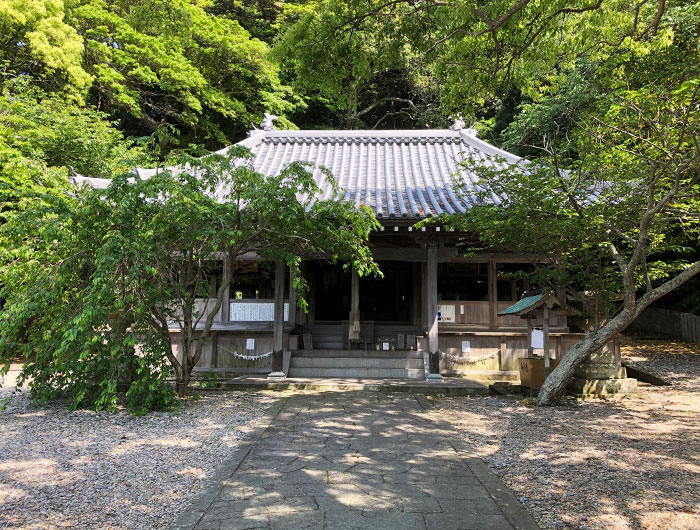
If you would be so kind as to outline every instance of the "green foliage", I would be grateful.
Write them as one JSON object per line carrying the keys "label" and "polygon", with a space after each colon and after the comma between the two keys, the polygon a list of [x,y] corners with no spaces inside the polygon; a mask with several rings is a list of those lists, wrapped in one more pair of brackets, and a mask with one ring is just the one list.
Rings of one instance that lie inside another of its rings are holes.
{"label": "green foliage", "polygon": [[[265,176],[252,170],[248,151],[235,146],[225,153],[213,154],[198,158],[182,154],[172,161],[178,165],[157,173],[147,180],[130,183],[116,179],[102,197],[117,211],[122,211],[125,218],[142,226],[140,252],[128,257],[123,266],[134,274],[134,289],[147,304],[142,317],[163,340],[173,340],[168,330],[174,325],[180,329],[181,358],[176,358],[168,349],[165,354],[174,369],[180,395],[185,396],[192,369],[198,362],[209,336],[214,316],[223,302],[223,293],[232,281],[230,274],[237,257],[253,250],[265,260],[283,260],[290,268],[300,305],[305,308],[306,303],[301,295],[306,286],[299,269],[302,256],[323,254],[350,260],[361,273],[377,271],[366,243],[370,232],[378,226],[370,209],[332,200],[314,200],[321,190],[305,163],[292,163],[278,175]],[[217,292],[212,292],[207,263],[216,259],[217,252],[227,256],[223,274]],[[215,299],[214,305],[198,312],[195,301],[202,296],[202,287],[209,293],[203,299]],[[337,194],[341,193],[330,174],[325,174]]]}
{"label": "green foliage", "polygon": [[0,65],[4,70],[36,76],[54,90],[66,88],[71,95],[80,101],[93,80],[90,75],[83,67],[83,40],[74,27],[66,23],[64,2],[60,0],[5,0],[0,5],[0,51]]}
{"label": "green foliage", "polygon": [[123,172],[134,166],[148,164],[149,160],[143,151],[125,140],[121,132],[108,122],[105,115],[90,108],[73,104],[59,94],[47,94],[30,86],[27,77],[20,77],[6,83],[0,95],[0,140],[7,146],[17,150],[23,157],[65,171],[71,168],[77,173],[93,177],[109,177],[116,172]]}
{"label": "green foliage", "polygon": [[657,5],[644,3],[632,8],[624,1],[579,3],[566,0],[548,0],[543,2],[494,0],[477,4],[466,2],[325,0],[308,11],[280,40],[278,52],[293,64],[300,85],[317,89],[344,107],[352,108],[360,91],[371,81],[374,73],[393,68],[407,68],[418,76],[428,76],[440,90],[443,110],[461,112],[467,117],[478,115],[481,107],[506,87],[513,86],[535,102],[558,90],[582,59],[596,63],[615,57],[621,60],[636,61],[661,55],[678,28],[672,26],[676,12],[698,10],[694,1],[667,7],[661,20],[656,21]]}
{"label": "green foliage", "polygon": [[296,19],[307,10],[307,0],[295,1],[253,0],[214,0],[212,5],[208,7],[207,11],[221,17],[236,21],[254,37],[270,44],[277,37],[283,26]]}
{"label": "green foliage", "polygon": [[[106,224],[110,213],[107,205],[92,195],[75,197],[58,190],[39,192],[25,191],[5,184],[4,189],[13,204],[28,202],[23,209],[4,209],[5,219],[0,236],[3,242],[0,296],[5,300],[0,316],[0,360],[8,363],[18,355],[25,359],[19,383],[28,382],[33,399],[40,403],[64,397],[71,408],[84,407],[113,410],[117,407],[117,388],[120,383],[126,384],[129,409],[136,413],[169,405],[172,401],[172,389],[164,384],[168,369],[161,356],[162,346],[145,334],[138,322],[134,323],[132,313],[140,302],[119,289],[128,279],[127,271],[114,268],[116,247],[129,240],[125,235],[133,226],[121,226],[120,237],[110,237]],[[133,251],[120,245],[120,252]],[[136,343],[143,345],[136,351]]]}
{"label": "green foliage", "polygon": [[[538,274],[553,286],[567,285],[570,293],[586,305],[596,324],[601,324],[617,310],[622,301],[634,308],[635,290],[647,293],[687,268],[697,257],[700,229],[700,155],[698,151],[700,132],[699,80],[697,70],[680,68],[679,73],[662,77],[664,81],[633,88],[629,82],[615,92],[609,89],[594,101],[589,101],[574,123],[567,138],[567,153],[578,153],[576,157],[560,157],[555,143],[549,145],[548,157],[514,166],[483,167],[478,163],[469,163],[469,170],[479,174],[484,188],[468,216],[459,216],[454,220],[459,227],[479,234],[482,241],[491,248],[524,254],[541,266]],[[555,107],[549,103],[528,107],[519,126],[541,111],[545,114]],[[628,77],[641,76],[639,69],[650,66],[625,63]],[[492,193],[502,199],[498,205],[493,204]]]}
{"label": "green foliage", "polygon": [[116,3],[99,0],[81,0],[71,4],[66,14],[67,19],[85,39],[84,67],[94,78],[92,91],[104,109],[124,119],[124,124],[134,136],[156,131],[160,124],[171,124],[180,131],[180,144],[196,143],[217,147],[229,143],[250,128],[251,122],[259,123],[265,111],[282,116],[294,106],[289,103],[289,91],[280,84],[275,65],[267,59],[268,49],[265,43],[253,38],[235,21],[212,15],[204,10],[200,2],[185,0],[142,0]]}
{"label": "green foliage", "polygon": [[[350,260],[362,274],[378,270],[365,243],[377,223],[369,209],[331,200],[311,200],[320,190],[307,166],[299,162],[268,178],[252,170],[246,149],[232,147],[227,154],[212,154],[199,158],[179,154],[171,168],[159,171],[145,181],[129,175],[117,175],[106,190],[83,188],[67,195],[61,188],[30,191],[5,183],[4,222],[1,229],[3,267],[0,271],[0,295],[6,302],[0,313],[0,360],[7,364],[18,355],[26,359],[21,380],[29,384],[33,398],[40,402],[65,396],[70,406],[115,410],[119,388],[124,387],[129,409],[138,414],[172,405],[174,392],[165,380],[174,373],[180,395],[185,395],[191,371],[197,363],[231,275],[225,274],[216,293],[211,292],[211,278],[207,264],[225,254],[231,265],[238,255],[254,250],[267,260],[283,259],[292,269],[294,287],[300,291],[306,287],[299,272],[300,256],[323,254]],[[210,317],[197,311],[196,301],[206,292],[217,300]],[[169,330],[174,326],[181,329],[182,355],[179,360],[172,354],[173,338]]]}

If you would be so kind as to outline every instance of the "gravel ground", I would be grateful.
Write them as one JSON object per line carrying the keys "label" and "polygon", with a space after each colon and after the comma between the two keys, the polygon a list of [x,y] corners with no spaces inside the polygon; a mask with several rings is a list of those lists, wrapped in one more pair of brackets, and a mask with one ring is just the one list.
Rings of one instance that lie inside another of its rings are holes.
{"label": "gravel ground", "polygon": [[[201,483],[246,435],[246,424],[263,413],[275,399],[273,394],[234,392],[228,394],[205,392],[201,400],[187,402],[178,413],[156,413],[137,418],[123,411],[115,413],[98,413],[87,411],[70,411],[60,402],[44,408],[33,407],[26,392],[13,398],[5,410],[0,411],[0,528],[46,529],[51,528],[154,529],[167,527]],[[0,388],[0,402],[10,394],[10,387]]]}
{"label": "gravel ground", "polygon": [[[563,406],[547,409],[533,409],[514,398],[435,398],[434,403],[462,431],[478,455],[511,487],[544,529],[700,529],[700,346],[659,340],[629,341],[622,349],[626,360],[674,383],[669,387],[642,387],[639,397],[616,401],[567,401]],[[68,410],[59,402],[44,408],[34,408],[25,392],[13,398],[5,410],[0,411],[0,527],[41,529],[46,528],[154,529],[166,527],[182,509],[193,491],[246,436],[246,424],[264,412],[275,399],[275,394],[234,392],[230,393],[205,393],[202,400],[188,402],[179,413],[158,413],[138,418],[121,411],[115,414]],[[0,401],[10,393],[11,377],[0,391]]]}
{"label": "gravel ground", "polygon": [[458,427],[477,452],[518,496],[544,529],[700,529],[700,345],[658,340],[627,340],[622,349],[624,358],[637,366],[672,382],[670,387],[640,387],[639,397],[620,400],[568,401],[561,406],[545,409],[528,408],[522,401],[512,398],[441,398],[432,400],[448,420]]}

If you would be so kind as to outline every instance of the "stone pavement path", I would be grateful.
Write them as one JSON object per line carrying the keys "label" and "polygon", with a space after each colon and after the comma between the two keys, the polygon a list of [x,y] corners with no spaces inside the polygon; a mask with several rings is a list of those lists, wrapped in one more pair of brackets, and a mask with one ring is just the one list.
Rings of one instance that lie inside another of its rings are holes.
{"label": "stone pavement path", "polygon": [[536,523],[508,489],[481,460],[473,456],[456,431],[437,416],[424,396],[400,393],[390,394],[371,392],[327,392],[314,394],[299,394],[279,400],[258,427],[249,444],[232,456],[199,492],[173,526],[172,530],[239,529],[259,528],[378,529],[406,530],[421,529],[537,530]]}

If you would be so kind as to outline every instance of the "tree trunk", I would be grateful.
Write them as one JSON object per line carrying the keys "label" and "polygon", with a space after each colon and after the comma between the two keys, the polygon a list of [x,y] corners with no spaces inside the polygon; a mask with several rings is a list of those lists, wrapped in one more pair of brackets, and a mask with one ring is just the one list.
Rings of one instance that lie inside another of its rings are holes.
{"label": "tree trunk", "polygon": [[187,391],[189,386],[190,378],[190,371],[187,367],[183,367],[176,371],[176,386],[177,394],[179,398],[185,398],[187,395]]}
{"label": "tree trunk", "polygon": [[598,330],[587,334],[582,340],[577,343],[564,355],[559,364],[546,379],[537,397],[537,406],[548,406],[555,405],[564,396],[567,387],[574,375],[575,370],[587,360],[591,354],[605,346],[607,342],[614,338],[628,326],[641,312],[649,303],[639,305],[634,309],[623,309],[619,314]]}
{"label": "tree trunk", "polygon": [[634,321],[637,316],[652,303],[664,295],[675,289],[700,272],[700,261],[696,261],[674,277],[635,300],[632,293],[631,300],[621,312],[598,330],[588,334],[565,354],[558,365],[546,379],[538,395],[537,406],[550,406],[556,404],[563,396],[569,383],[573,377],[576,369],[594,352],[601,348],[610,340],[615,337]]}
{"label": "tree trunk", "polygon": [[537,397],[537,406],[550,406],[556,404],[564,396],[567,387],[574,375],[575,370],[594,352],[598,350],[619,333],[617,326],[613,328],[607,325],[597,331],[587,334],[582,340],[577,343],[564,355],[559,364],[547,377]]}

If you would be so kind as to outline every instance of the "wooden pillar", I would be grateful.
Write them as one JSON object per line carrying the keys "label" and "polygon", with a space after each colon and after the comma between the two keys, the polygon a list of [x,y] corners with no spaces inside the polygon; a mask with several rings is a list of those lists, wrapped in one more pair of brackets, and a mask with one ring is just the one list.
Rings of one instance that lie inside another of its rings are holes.
{"label": "wooden pillar", "polygon": [[268,376],[268,378],[280,379],[285,377],[284,371],[282,373],[283,357],[284,310],[285,262],[279,258],[275,264],[274,293],[274,313],[273,336],[273,351],[271,361],[271,372]]}
{"label": "wooden pillar", "polygon": [[292,274],[290,268],[289,275],[289,282],[288,286],[289,290],[289,295],[288,299],[289,303],[289,325],[293,328],[296,324],[297,304],[296,297],[296,293],[293,287],[293,281]]}
{"label": "wooden pillar", "polygon": [[532,314],[528,312],[527,317],[527,347],[528,357],[533,357],[532,336]]}
{"label": "wooden pillar", "polygon": [[[230,321],[230,285],[226,287],[226,288],[223,294],[222,301],[222,322],[226,323]],[[229,268],[229,262],[228,258],[224,259],[223,268]]]}
{"label": "wooden pillar", "polygon": [[543,344],[544,368],[545,378],[548,376],[551,370],[550,365],[550,354],[549,331],[549,304],[545,302],[544,306],[543,325]]}
{"label": "wooden pillar", "polygon": [[421,276],[420,278],[421,271],[420,264],[414,262],[412,265],[412,280],[411,313],[412,311],[411,321],[414,326],[420,326],[421,324],[422,313],[421,288]]}
{"label": "wooden pillar", "polygon": [[361,329],[359,305],[359,276],[354,267],[352,267],[351,274],[351,300],[349,318],[348,335],[347,339],[351,342],[360,340],[361,333]]}
{"label": "wooden pillar", "polygon": [[437,297],[438,282],[437,245],[434,243],[428,245],[427,249],[426,284],[428,324],[429,366],[429,371],[428,380],[435,381],[442,381],[439,371],[439,344],[438,321],[438,295]]}
{"label": "wooden pillar", "polygon": [[429,325],[428,309],[427,282],[427,262],[421,262],[420,266],[421,290],[421,302],[420,325],[422,327],[425,329],[426,333]]}
{"label": "wooden pillar", "polygon": [[498,362],[499,370],[504,370],[505,365],[504,360],[507,354],[507,340],[506,336],[500,336],[500,346],[499,351]]}
{"label": "wooden pillar", "polygon": [[498,327],[498,319],[497,315],[498,311],[497,297],[497,279],[496,260],[490,259],[488,262],[488,289],[489,311],[489,326],[492,330]]}
{"label": "wooden pillar", "polygon": [[211,361],[211,369],[217,368],[218,360],[218,334],[217,330],[212,332],[211,345],[212,350]]}

